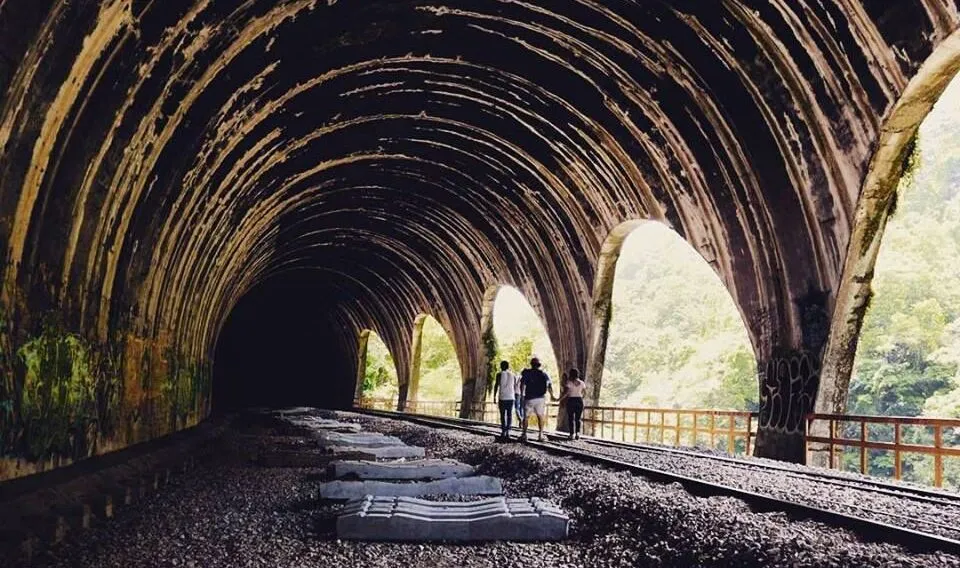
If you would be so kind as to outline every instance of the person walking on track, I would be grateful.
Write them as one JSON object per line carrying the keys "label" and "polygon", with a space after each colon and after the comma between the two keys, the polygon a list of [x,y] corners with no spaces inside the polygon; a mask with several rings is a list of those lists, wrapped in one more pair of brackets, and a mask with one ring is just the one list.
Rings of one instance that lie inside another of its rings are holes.
{"label": "person walking on track", "polygon": [[564,388],[564,393],[562,397],[566,400],[566,407],[569,435],[569,439],[579,439],[582,425],[582,418],[584,406],[583,398],[586,387],[585,381],[580,378],[580,374],[578,369],[574,368],[569,371],[565,379]]}
{"label": "person walking on track", "polygon": [[538,440],[543,441],[543,431],[547,416],[546,395],[549,391],[551,401],[556,400],[550,379],[546,372],[541,369],[541,362],[535,357],[530,360],[530,368],[523,370],[521,374],[521,394],[525,401],[524,406],[525,410],[522,422],[522,430],[521,441],[527,440],[527,429],[531,413],[537,417],[539,433]]}
{"label": "person walking on track", "polygon": [[500,372],[497,374],[494,387],[498,395],[498,405],[501,428],[501,438],[506,441],[510,438],[509,433],[512,423],[512,419],[515,403],[515,399],[519,393],[519,378],[509,369],[509,361],[500,361]]}

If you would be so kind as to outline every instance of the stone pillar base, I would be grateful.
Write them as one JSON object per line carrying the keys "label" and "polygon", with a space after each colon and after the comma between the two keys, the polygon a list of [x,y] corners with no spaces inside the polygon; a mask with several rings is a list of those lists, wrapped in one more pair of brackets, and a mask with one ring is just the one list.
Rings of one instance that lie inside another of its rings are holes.
{"label": "stone pillar base", "polygon": [[757,433],[754,450],[754,456],[788,462],[802,464],[806,464],[806,456],[803,432],[785,432],[764,428],[760,428]]}

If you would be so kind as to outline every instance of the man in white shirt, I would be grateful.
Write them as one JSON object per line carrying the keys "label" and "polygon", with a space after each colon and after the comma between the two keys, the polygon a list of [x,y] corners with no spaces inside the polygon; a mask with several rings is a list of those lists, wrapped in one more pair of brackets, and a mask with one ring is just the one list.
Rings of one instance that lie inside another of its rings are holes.
{"label": "man in white shirt", "polygon": [[509,433],[512,423],[512,416],[514,408],[514,400],[517,394],[519,378],[509,370],[509,362],[505,361],[501,361],[500,366],[501,371],[497,374],[495,382],[495,390],[498,394],[498,402],[499,414],[502,432],[500,437],[504,440],[509,440]]}

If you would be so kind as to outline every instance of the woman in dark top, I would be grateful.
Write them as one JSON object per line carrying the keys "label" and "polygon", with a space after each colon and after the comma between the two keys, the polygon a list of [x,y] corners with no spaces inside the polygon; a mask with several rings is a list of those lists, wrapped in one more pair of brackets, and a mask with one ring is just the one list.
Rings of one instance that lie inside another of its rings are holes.
{"label": "woman in dark top", "polygon": [[584,406],[583,397],[585,393],[586,384],[580,377],[580,371],[574,368],[570,370],[563,385],[565,393],[563,397],[566,401],[566,408],[568,423],[569,439],[579,439],[580,437],[582,418]]}

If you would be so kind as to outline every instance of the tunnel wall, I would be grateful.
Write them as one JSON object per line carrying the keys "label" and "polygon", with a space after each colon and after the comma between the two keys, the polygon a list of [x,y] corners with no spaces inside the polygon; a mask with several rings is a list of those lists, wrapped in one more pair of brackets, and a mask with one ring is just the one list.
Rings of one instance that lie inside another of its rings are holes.
{"label": "tunnel wall", "polygon": [[[413,324],[418,313],[431,313],[450,333],[462,364],[466,406],[485,392],[488,364],[481,323],[485,290],[503,283],[520,288],[544,322],[562,367],[587,368],[595,315],[591,295],[603,243],[614,226],[631,219],[660,219],[682,234],[720,274],[745,317],[758,359],[761,412],[759,454],[801,460],[803,415],[813,404],[860,191],[885,120],[916,70],[958,25],[957,3],[946,0],[879,1],[543,2],[468,0],[447,6],[424,0],[163,0],[6,0],[0,3],[0,249],[5,252],[0,292],[0,374],[1,478],[20,475],[162,435],[200,420],[210,411],[215,344],[229,312],[257,284],[291,271],[317,270],[312,294],[326,300],[315,333],[345,345],[326,352],[336,372],[320,380],[353,383],[358,330],[377,329],[397,359],[402,398],[408,388]],[[277,387],[313,398],[309,375],[293,371]]]}

